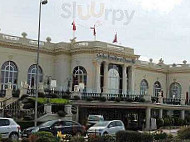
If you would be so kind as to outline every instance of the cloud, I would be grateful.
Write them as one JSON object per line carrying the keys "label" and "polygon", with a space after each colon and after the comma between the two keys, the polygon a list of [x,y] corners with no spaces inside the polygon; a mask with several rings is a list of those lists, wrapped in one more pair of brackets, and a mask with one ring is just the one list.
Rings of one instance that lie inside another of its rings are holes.
{"label": "cloud", "polygon": [[165,12],[168,13],[174,9],[177,5],[181,4],[182,0],[140,0],[139,2],[143,9],[146,10],[150,11],[153,10],[157,10],[161,12]]}

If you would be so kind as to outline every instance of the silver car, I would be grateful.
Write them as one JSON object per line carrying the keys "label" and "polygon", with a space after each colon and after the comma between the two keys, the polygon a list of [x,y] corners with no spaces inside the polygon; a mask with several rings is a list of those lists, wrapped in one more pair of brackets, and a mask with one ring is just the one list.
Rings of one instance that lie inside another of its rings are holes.
{"label": "silver car", "polygon": [[113,120],[111,121],[101,121],[97,123],[93,126],[88,129],[87,134],[90,135],[95,135],[93,134],[100,135],[107,135],[107,134],[111,135],[115,135],[118,131],[125,130],[125,127],[122,121],[120,120]]}
{"label": "silver car", "polygon": [[4,118],[0,117],[0,133],[3,139],[4,138],[11,138],[13,140],[18,140],[20,136],[21,130],[20,126],[11,118]]}

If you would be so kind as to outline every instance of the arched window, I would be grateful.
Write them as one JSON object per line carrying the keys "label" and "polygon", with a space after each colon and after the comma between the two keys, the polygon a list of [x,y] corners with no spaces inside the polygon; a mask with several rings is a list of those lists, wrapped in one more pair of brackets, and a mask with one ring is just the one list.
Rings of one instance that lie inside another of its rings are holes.
{"label": "arched window", "polygon": [[80,66],[78,66],[74,68],[73,73],[73,88],[72,86],[73,89],[71,90],[74,90],[74,86],[77,85],[79,85],[79,83],[84,83],[84,90],[82,91],[86,91],[87,79],[87,73],[84,67]]}
{"label": "arched window", "polygon": [[146,95],[148,90],[148,83],[144,78],[141,82],[140,87],[140,95]]}
{"label": "arched window", "polygon": [[8,61],[4,63],[1,68],[1,88],[4,89],[8,88],[8,83],[10,82],[12,84],[12,88],[15,89],[17,89],[18,71],[18,69],[15,63],[11,61]]}
{"label": "arched window", "polygon": [[179,83],[175,82],[171,84],[170,87],[170,98],[181,98],[181,85]]}
{"label": "arched window", "polygon": [[154,87],[153,85],[154,89],[153,92],[155,97],[158,97],[160,92],[161,92],[161,85],[159,81],[157,81],[154,83]]}
{"label": "arched window", "polygon": [[[37,69],[36,64],[32,65],[31,65],[28,70],[28,81],[27,81],[31,88],[32,87],[33,88],[35,86],[36,82],[36,75]],[[43,82],[43,72],[41,67],[39,65],[39,71],[38,69],[39,73],[39,82]]]}
{"label": "arched window", "polygon": [[108,72],[108,90],[110,94],[118,94],[119,92],[120,77],[119,74],[118,70],[114,68],[111,68]]}

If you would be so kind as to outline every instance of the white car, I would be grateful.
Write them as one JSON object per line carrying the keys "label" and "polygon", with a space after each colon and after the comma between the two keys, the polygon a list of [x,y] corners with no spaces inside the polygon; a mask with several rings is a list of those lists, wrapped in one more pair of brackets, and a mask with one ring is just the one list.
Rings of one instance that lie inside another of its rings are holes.
{"label": "white car", "polygon": [[101,121],[97,123],[93,126],[88,129],[87,133],[88,135],[95,134],[103,136],[101,135],[107,135],[107,134],[111,135],[115,135],[118,131],[125,130],[125,127],[122,121],[120,120],[114,120],[110,121]]}
{"label": "white car", "polygon": [[11,138],[13,140],[18,140],[20,136],[21,130],[20,126],[11,118],[4,118],[0,117],[0,133],[3,139],[4,138]]}
{"label": "white car", "polygon": [[89,128],[95,124],[100,121],[104,121],[104,117],[101,115],[89,115],[88,118],[87,124],[88,128]]}

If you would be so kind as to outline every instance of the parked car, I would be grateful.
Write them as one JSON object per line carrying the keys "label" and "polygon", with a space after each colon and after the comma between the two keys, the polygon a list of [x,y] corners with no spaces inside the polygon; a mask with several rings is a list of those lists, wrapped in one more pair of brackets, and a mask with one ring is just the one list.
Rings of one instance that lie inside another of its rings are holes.
{"label": "parked car", "polygon": [[93,134],[100,135],[106,135],[108,134],[113,135],[117,133],[118,131],[125,130],[125,127],[122,121],[120,120],[113,120],[111,121],[101,121],[97,123],[93,126],[88,129],[87,134],[90,135],[95,135]]}
{"label": "parked car", "polygon": [[4,138],[11,138],[13,140],[18,140],[21,135],[20,136],[21,132],[21,129],[19,125],[11,118],[4,118],[0,117],[0,133],[3,139]]}
{"label": "parked car", "polygon": [[103,115],[90,115],[88,116],[87,125],[88,129],[89,128],[100,121],[104,121],[104,119]]}
{"label": "parked car", "polygon": [[62,134],[79,135],[84,135],[86,134],[85,127],[80,124],[77,122],[72,121],[56,120],[51,120],[53,121],[48,121],[36,127],[31,127],[24,130],[23,129],[22,136],[23,137],[27,137],[32,133],[38,132],[41,131],[45,131],[50,132],[54,135],[57,136],[58,132]]}

